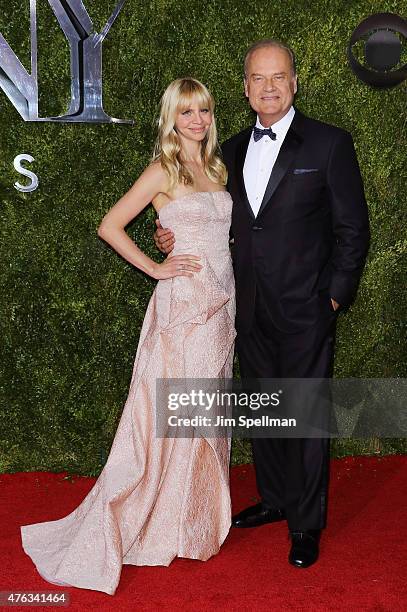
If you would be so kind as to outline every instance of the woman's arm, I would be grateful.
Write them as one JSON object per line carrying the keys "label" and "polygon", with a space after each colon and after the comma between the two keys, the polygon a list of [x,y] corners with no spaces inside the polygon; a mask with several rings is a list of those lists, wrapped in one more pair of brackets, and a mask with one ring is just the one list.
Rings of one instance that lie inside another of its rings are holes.
{"label": "woman's arm", "polygon": [[159,163],[154,163],[147,167],[128,192],[124,194],[103,218],[97,231],[98,235],[115,249],[124,258],[139,269],[156,279],[170,278],[177,275],[192,276],[192,272],[200,271],[201,267],[197,262],[198,256],[187,254],[180,255],[168,258],[161,264],[155,262],[145,254],[139,248],[127,234],[124,228],[135,217],[161,192],[165,193],[167,180],[164,172]]}

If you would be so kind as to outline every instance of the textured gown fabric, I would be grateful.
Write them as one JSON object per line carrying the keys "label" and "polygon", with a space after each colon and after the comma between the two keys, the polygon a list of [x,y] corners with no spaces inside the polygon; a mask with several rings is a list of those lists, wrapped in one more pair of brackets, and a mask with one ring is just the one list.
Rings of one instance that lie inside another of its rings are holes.
{"label": "textured gown fabric", "polygon": [[228,533],[231,523],[231,508],[229,486],[230,437],[157,438],[155,434],[156,378],[231,378],[235,332],[235,296],[233,270],[228,243],[232,201],[227,191],[193,193],[171,201],[159,213],[162,226],[173,229],[176,239],[173,254],[189,253],[201,256],[202,269],[191,277],[181,276],[158,281],[149,303],[141,331],[128,395],[107,461],[91,491],[73,512],[61,519],[21,526],[22,545],[43,578],[52,583],[96,590],[114,594],[118,584],[123,564],[168,566],[175,557],[206,560],[218,552]]}

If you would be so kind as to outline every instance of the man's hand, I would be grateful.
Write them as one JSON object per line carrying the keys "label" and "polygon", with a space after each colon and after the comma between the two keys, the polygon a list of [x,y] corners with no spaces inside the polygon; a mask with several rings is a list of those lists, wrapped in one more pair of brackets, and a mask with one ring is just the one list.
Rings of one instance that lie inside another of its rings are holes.
{"label": "man's hand", "polygon": [[334,311],[336,311],[339,307],[340,306],[338,302],[336,302],[332,297],[331,300],[332,306]]}
{"label": "man's hand", "polygon": [[155,220],[158,229],[154,232],[154,240],[157,247],[161,252],[168,255],[174,248],[175,238],[173,233],[170,229],[166,229],[162,228],[159,218]]}

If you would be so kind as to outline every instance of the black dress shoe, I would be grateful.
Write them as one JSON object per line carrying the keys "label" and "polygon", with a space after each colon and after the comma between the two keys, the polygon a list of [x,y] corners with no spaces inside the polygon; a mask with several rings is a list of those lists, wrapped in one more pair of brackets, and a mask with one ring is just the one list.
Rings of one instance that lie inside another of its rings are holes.
{"label": "black dress shoe", "polygon": [[304,568],[308,567],[317,561],[319,553],[319,548],[320,530],[306,530],[304,531],[294,531],[290,532],[290,535],[292,542],[291,550],[289,554],[289,563],[296,567]]}
{"label": "black dress shoe", "polygon": [[232,526],[237,527],[254,527],[269,523],[280,521],[285,519],[285,512],[281,509],[269,509],[263,507],[262,503],[260,503],[249,507],[232,517]]}

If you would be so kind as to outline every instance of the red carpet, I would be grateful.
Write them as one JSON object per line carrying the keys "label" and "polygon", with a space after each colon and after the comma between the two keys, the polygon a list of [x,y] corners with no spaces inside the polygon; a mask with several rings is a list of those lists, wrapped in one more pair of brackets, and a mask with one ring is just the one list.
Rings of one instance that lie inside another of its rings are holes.
{"label": "red carpet", "polygon": [[[287,561],[289,547],[286,524],[267,525],[254,529],[232,529],[219,554],[205,562],[177,558],[168,568],[124,566],[120,584],[114,596],[94,591],[70,588],[71,602],[69,612],[85,609],[155,611],[161,610],[232,611],[308,610],[323,611],[407,611],[407,456],[380,457],[358,457],[332,461],[328,528],[322,539],[320,560],[316,565],[304,570],[291,567]],[[64,474],[33,472],[0,475],[2,536],[0,590],[47,590],[60,591],[64,589],[45,582],[37,573],[30,559],[22,550],[19,532],[19,525],[59,518],[73,510],[90,490],[95,478],[75,477],[73,483],[63,479]],[[248,465],[232,469],[232,492],[234,512],[256,501],[253,467]],[[10,609],[25,610],[29,608],[18,606]]]}

